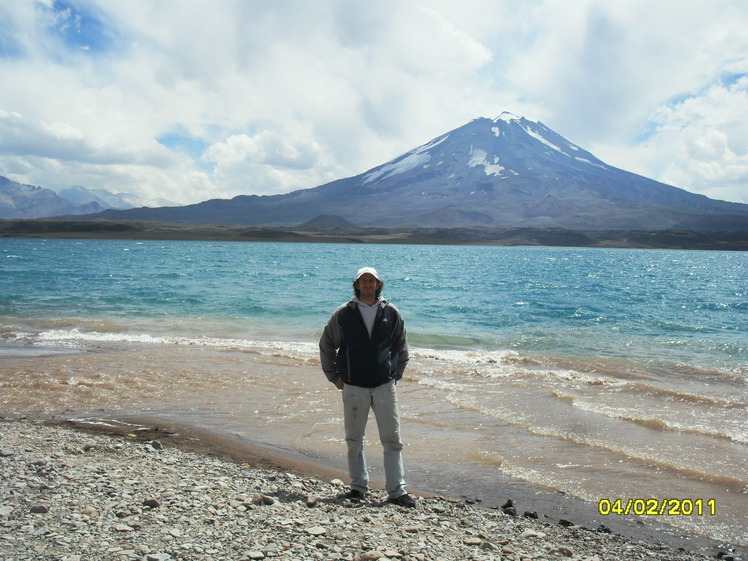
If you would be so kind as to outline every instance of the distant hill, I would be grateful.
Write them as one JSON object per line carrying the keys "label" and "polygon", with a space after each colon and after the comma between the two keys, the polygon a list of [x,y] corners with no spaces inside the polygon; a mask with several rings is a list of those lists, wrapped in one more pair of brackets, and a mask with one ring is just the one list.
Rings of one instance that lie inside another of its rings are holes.
{"label": "distant hill", "polygon": [[76,204],[59,196],[52,190],[36,186],[26,185],[15,182],[5,177],[0,176],[0,218],[40,218],[64,215],[81,215],[100,211],[107,208],[96,202],[88,202],[84,204]]}
{"label": "distant hill", "polygon": [[94,202],[98,204],[104,209],[126,209],[144,207],[173,206],[178,206],[177,203],[162,198],[155,201],[150,201],[131,193],[113,193],[104,189],[92,189],[78,185],[73,185],[58,192],[59,196],[77,205],[82,205]]}
{"label": "distant hill", "polygon": [[318,187],[275,196],[239,196],[232,199],[217,199],[175,208],[107,210],[94,217],[222,225],[271,226],[294,226],[334,215],[360,227],[441,227],[536,228],[721,231],[748,230],[748,205],[709,199],[608,165],[540,123],[506,113],[495,119],[479,118],[360,175],[338,180]]}
{"label": "distant hill", "polygon": [[[63,189],[57,193],[46,188],[18,183],[0,175],[0,219],[27,219],[82,215],[100,212],[107,209],[128,209],[146,206],[150,203],[136,195],[128,193],[112,193],[103,189],[90,189],[83,186],[73,186]],[[161,198],[157,203],[164,206],[176,206],[176,203]]]}

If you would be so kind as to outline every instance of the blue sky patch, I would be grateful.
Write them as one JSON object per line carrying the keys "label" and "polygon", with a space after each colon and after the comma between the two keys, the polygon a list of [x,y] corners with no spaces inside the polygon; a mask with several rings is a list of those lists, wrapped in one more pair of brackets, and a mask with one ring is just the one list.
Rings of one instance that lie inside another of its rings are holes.
{"label": "blue sky patch", "polygon": [[734,85],[740,80],[748,75],[748,74],[744,73],[725,73],[721,78],[721,82],[724,86],[728,88]]}
{"label": "blue sky patch", "polygon": [[212,172],[215,166],[212,163],[206,162],[201,158],[203,153],[211,144],[196,137],[187,136],[175,133],[169,133],[156,138],[158,142],[170,150],[174,152],[186,155],[192,158],[197,168],[203,171]]}
{"label": "blue sky patch", "polygon": [[195,159],[199,159],[209,144],[203,140],[174,133],[160,136],[156,140],[161,144],[173,151],[188,155]]}
{"label": "blue sky patch", "polygon": [[113,48],[115,41],[115,34],[113,29],[107,25],[103,15],[72,1],[62,0],[56,0],[51,7],[51,11],[54,18],[52,28],[54,32],[68,49],[85,51],[93,53],[107,52]]}

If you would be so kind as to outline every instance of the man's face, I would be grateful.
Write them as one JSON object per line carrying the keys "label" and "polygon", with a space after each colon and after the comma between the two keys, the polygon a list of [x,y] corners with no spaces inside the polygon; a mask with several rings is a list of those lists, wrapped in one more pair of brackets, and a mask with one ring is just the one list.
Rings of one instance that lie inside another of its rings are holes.
{"label": "man's face", "polygon": [[379,282],[374,276],[369,273],[364,273],[358,280],[358,286],[360,293],[360,300],[371,300],[376,298],[376,293],[379,283]]}

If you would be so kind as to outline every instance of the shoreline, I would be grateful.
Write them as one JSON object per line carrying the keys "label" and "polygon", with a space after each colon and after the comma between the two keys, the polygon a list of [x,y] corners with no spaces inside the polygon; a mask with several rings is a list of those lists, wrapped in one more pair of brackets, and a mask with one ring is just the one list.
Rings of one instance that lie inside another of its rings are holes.
{"label": "shoreline", "polygon": [[103,219],[85,220],[73,218],[41,218],[37,219],[0,219],[0,237],[11,238],[203,241],[382,244],[528,246],[646,249],[662,249],[748,251],[748,231],[742,230],[711,231],[679,230],[618,230],[521,227],[503,228],[477,227],[312,227],[254,226],[175,223],[141,220],[111,220]]}
{"label": "shoreline", "polygon": [[[593,532],[604,526],[613,534],[635,542],[663,544],[669,548],[714,555],[728,547],[740,552],[741,557],[748,560],[748,545],[735,545],[735,533],[724,539],[716,539],[661,523],[659,517],[600,516],[596,503],[582,500],[553,489],[543,488],[489,469],[466,472],[459,466],[429,453],[425,463],[410,462],[406,455],[407,479],[414,496],[445,497],[480,508],[497,511],[510,499],[514,502],[519,518],[527,511],[536,512],[542,522],[557,525],[564,520]],[[336,479],[347,482],[343,456],[327,455],[317,456],[316,450],[297,451],[289,444],[278,444],[264,434],[242,436],[242,428],[222,429],[208,419],[193,419],[167,410],[160,413],[142,412],[137,406],[128,413],[92,408],[63,408],[62,403],[55,413],[34,413],[31,409],[16,411],[16,418],[44,421],[48,425],[74,429],[79,432],[146,442],[158,439],[166,447],[172,447],[240,465],[245,464],[318,478],[325,481]],[[379,460],[372,462],[373,488],[382,489],[384,484],[377,480]],[[67,348],[46,348],[44,353],[69,355]],[[5,347],[11,355],[26,347]],[[342,437],[337,445],[341,452],[345,446]]]}
{"label": "shoreline", "polygon": [[[384,492],[374,491],[360,504],[344,498],[345,485],[339,479],[327,482],[284,471],[225,461],[207,454],[182,450],[165,429],[138,431],[124,437],[102,431],[65,426],[66,422],[0,419],[0,457],[3,474],[0,513],[0,544],[14,560],[39,559],[116,559],[167,561],[174,559],[247,561],[270,558],[307,560],[358,561],[395,558],[404,561],[499,559],[527,560],[567,558],[602,561],[637,561],[654,558],[664,561],[696,561],[715,557],[727,561],[741,558],[727,548],[707,553],[695,553],[574,526],[567,527],[487,509],[441,497],[417,497],[416,507],[408,509],[388,504]],[[179,433],[197,449],[205,445],[194,432]],[[223,450],[220,439],[210,444],[214,453]],[[167,438],[147,440],[156,433]],[[264,459],[273,465],[276,458]]]}
{"label": "shoreline", "polygon": [[[155,419],[146,415],[108,415],[96,416],[88,415],[77,417],[47,419],[40,422],[46,425],[94,435],[143,443],[157,441],[166,448],[172,447],[207,458],[214,458],[220,461],[329,481],[336,480],[348,482],[347,472],[298,452],[252,442],[173,420]],[[581,500],[519,482],[513,489],[526,487],[520,494],[498,491],[496,497],[466,496],[452,497],[447,494],[431,491],[433,481],[411,472],[409,480],[417,480],[416,486],[410,485],[409,493],[424,498],[440,498],[460,503],[484,510],[499,512],[504,501],[511,498],[517,511],[516,519],[523,519],[528,502],[532,502],[533,494],[542,496],[547,512],[537,512],[540,523],[558,526],[568,525],[597,533],[606,532],[624,539],[691,553],[716,557],[728,551],[748,559],[748,548],[731,544],[724,544],[708,537],[684,532],[651,519],[646,520],[621,517],[599,517],[596,506]],[[372,480],[372,490],[383,490],[383,482]],[[475,490],[481,493],[479,484]]]}

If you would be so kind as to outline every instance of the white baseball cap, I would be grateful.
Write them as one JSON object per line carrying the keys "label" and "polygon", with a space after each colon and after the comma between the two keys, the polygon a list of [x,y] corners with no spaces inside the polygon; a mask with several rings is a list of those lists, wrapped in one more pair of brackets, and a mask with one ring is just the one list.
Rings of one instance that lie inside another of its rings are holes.
{"label": "white baseball cap", "polygon": [[356,275],[356,280],[357,280],[363,275],[368,273],[375,277],[377,280],[381,280],[380,279],[377,272],[375,268],[369,267],[364,267],[360,269],[359,269]]}

